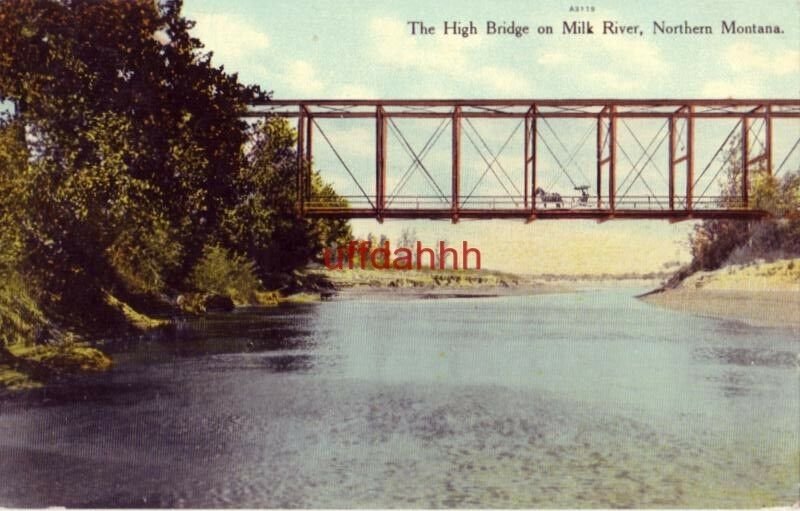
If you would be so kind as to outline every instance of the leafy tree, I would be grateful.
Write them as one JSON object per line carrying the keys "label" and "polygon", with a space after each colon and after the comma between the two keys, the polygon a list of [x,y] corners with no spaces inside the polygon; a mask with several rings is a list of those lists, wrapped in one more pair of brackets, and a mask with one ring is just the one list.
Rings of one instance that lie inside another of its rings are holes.
{"label": "leafy tree", "polygon": [[[111,131],[116,123],[125,129],[125,142],[115,147],[114,157],[120,169],[117,174],[147,184],[145,202],[175,229],[171,233],[186,250],[172,280],[177,281],[196,260],[208,236],[218,225],[221,213],[234,200],[234,175],[243,162],[242,146],[247,140],[246,124],[240,118],[250,100],[264,97],[259,88],[240,85],[237,77],[211,65],[211,55],[202,53],[202,44],[189,33],[193,23],[180,15],[181,1],[169,0],[159,5],[151,0],[97,1],[10,0],[0,5],[0,45],[4,48],[0,62],[0,89],[3,99],[13,99],[19,106],[19,114],[28,132],[28,142],[41,162],[39,171],[55,191],[62,185],[79,188],[94,184],[71,174],[90,167],[104,172],[112,163],[106,161],[108,154],[98,150],[97,127],[104,124]],[[74,204],[70,207],[85,217],[95,212],[83,209],[88,204]],[[109,245],[96,247],[101,254]]]}
{"label": "leafy tree", "polygon": [[16,267],[24,247],[20,225],[24,222],[28,189],[20,172],[27,164],[28,153],[24,141],[24,133],[22,125],[15,121],[0,122],[0,195],[3,199],[0,203],[0,279],[4,279],[10,270]]}
{"label": "leafy tree", "polygon": [[[690,247],[692,255],[691,271],[718,269],[728,262],[746,262],[760,257],[767,258],[789,257],[800,255],[800,219],[798,215],[800,208],[800,174],[791,172],[781,179],[774,176],[763,166],[751,170],[749,183],[750,207],[766,211],[770,216],[762,220],[750,222],[735,220],[706,220],[696,225],[690,237]],[[723,156],[725,160],[726,173],[721,185],[722,193],[720,207],[732,207],[741,206],[743,172],[742,168],[740,139],[734,139]]]}
{"label": "leafy tree", "polygon": [[[295,135],[287,125],[271,120],[253,131],[242,118],[250,102],[269,97],[258,87],[241,84],[237,76],[211,64],[211,56],[190,32],[193,22],[181,16],[181,0],[6,0],[0,3],[0,101],[15,103],[14,113],[0,125],[0,188],[5,200],[0,206],[0,267],[24,276],[43,289],[36,298],[46,309],[75,324],[102,323],[105,292],[157,294],[184,286],[199,269],[207,270],[226,257],[247,275],[253,259],[262,274],[292,270],[319,256],[323,244],[350,239],[347,222],[299,219],[294,205]],[[313,172],[311,184],[315,194],[336,199],[336,193]]]}
{"label": "leafy tree", "polygon": [[[238,202],[228,209],[221,230],[225,244],[253,259],[264,278],[274,273],[289,271],[304,266],[310,261],[320,259],[323,246],[346,245],[351,238],[349,224],[343,220],[330,220],[301,217],[298,210],[296,181],[297,161],[295,148],[296,134],[285,119],[271,118],[253,128],[253,145],[248,155],[248,164],[242,167],[237,176],[237,192]],[[313,196],[337,200],[335,192],[329,185],[324,184],[318,172],[312,172],[311,187]]]}
{"label": "leafy tree", "polygon": [[259,289],[260,283],[255,274],[255,265],[245,258],[217,245],[209,245],[204,248],[202,257],[194,268],[189,278],[191,286],[202,291],[229,296],[236,303],[241,304],[254,303],[256,294]]}
{"label": "leafy tree", "polygon": [[[248,261],[254,259],[261,274],[297,268],[320,254],[322,245],[350,238],[347,222],[299,219],[294,208],[295,137],[289,126],[270,121],[254,132],[242,118],[250,102],[269,97],[258,87],[241,84],[237,76],[211,64],[211,56],[190,32],[194,23],[181,16],[181,0],[6,0],[0,3],[0,101],[16,104],[13,114],[0,125],[0,191],[5,199],[0,206],[0,268],[34,282],[43,291],[35,297],[49,311],[77,326],[103,322],[105,292],[155,294],[184,286],[199,262],[207,269],[225,253],[246,272],[252,271]],[[315,194],[336,198],[335,193],[314,172],[311,183]],[[211,256],[206,248],[220,246]]]}

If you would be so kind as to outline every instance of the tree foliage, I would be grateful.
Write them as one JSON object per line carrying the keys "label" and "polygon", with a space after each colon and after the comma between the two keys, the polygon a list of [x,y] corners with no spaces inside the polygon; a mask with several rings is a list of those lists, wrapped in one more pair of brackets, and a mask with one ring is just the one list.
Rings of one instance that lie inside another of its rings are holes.
{"label": "tree foliage", "polygon": [[[255,260],[265,278],[274,273],[288,271],[320,257],[323,246],[346,244],[351,237],[350,227],[345,220],[327,220],[298,217],[296,170],[297,163],[295,147],[296,135],[285,119],[271,118],[254,127],[253,144],[248,153],[248,165],[241,167],[237,182],[237,202],[228,210],[222,225],[224,242]],[[311,174],[311,190],[312,196],[334,201],[338,200],[344,205],[343,199],[337,199],[332,188],[323,182],[317,171]]]}
{"label": "tree foliage", "polygon": [[[751,170],[749,184],[749,207],[762,210],[768,213],[768,217],[758,221],[747,222],[738,220],[706,220],[696,225],[690,237],[690,246],[692,257],[691,270],[714,270],[728,263],[744,263],[758,258],[773,259],[800,255],[800,174],[793,172],[779,178],[762,166]],[[741,207],[743,177],[740,139],[733,139],[723,156],[727,171],[720,185],[722,192],[720,207]]]}
{"label": "tree foliage", "polygon": [[207,245],[204,249],[201,258],[193,269],[189,277],[189,282],[192,287],[206,292],[228,296],[236,303],[253,303],[260,284],[256,274],[254,263],[246,258],[230,251],[218,245]]}
{"label": "tree foliage", "polygon": [[[6,0],[0,3],[0,101],[16,106],[0,126],[0,193],[5,197],[0,207],[0,267],[12,268],[43,287],[42,303],[66,314],[88,314],[103,302],[101,290],[118,289],[133,293],[160,293],[183,286],[209,246],[220,246],[262,274],[293,269],[318,256],[321,245],[350,236],[345,222],[299,219],[294,205],[295,135],[287,124],[272,120],[253,129],[241,117],[252,100],[269,98],[259,87],[241,84],[237,76],[213,65],[201,42],[191,35],[192,22],[181,15],[181,0]],[[317,194],[336,195],[314,172],[312,185]]]}

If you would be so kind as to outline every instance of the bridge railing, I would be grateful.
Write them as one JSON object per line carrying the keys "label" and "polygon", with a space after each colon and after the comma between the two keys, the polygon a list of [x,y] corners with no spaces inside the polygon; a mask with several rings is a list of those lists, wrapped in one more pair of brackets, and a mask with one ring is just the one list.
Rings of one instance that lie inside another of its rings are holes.
{"label": "bridge railing", "polygon": [[[551,198],[545,201],[540,198],[528,198],[527,208],[524,196],[494,195],[475,195],[459,200],[458,210],[524,210],[533,208],[547,210],[559,209],[566,210],[612,210],[610,203],[605,196],[598,200],[596,196],[564,195],[557,200]],[[644,195],[628,195],[615,198],[613,210],[661,211],[680,210],[747,210],[751,208],[743,199],[719,196],[708,196],[692,198],[691,208],[687,208],[687,196],[674,196],[671,208],[668,196]],[[452,199],[446,196],[432,195],[402,195],[390,197],[386,202],[384,210],[399,210],[452,209]],[[304,201],[304,208],[308,211],[318,211],[352,209],[374,209],[375,199],[356,195],[346,195],[336,199],[311,198]],[[347,205],[343,206],[340,199],[345,199]]]}

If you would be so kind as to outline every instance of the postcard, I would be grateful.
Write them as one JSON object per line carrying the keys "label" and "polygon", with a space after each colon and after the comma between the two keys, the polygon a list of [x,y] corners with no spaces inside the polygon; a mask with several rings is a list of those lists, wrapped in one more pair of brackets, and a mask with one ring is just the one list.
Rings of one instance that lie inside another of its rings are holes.
{"label": "postcard", "polygon": [[755,1],[424,1],[8,0],[0,3],[0,464],[0,508],[787,508],[800,505],[800,8],[795,0]]}

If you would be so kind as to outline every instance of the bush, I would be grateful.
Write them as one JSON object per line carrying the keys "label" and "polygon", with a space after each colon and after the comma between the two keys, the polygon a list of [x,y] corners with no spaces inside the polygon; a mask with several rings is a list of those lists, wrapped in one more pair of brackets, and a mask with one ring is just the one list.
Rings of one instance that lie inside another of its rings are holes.
{"label": "bush", "polygon": [[[690,248],[693,256],[690,271],[715,270],[727,264],[744,264],[757,259],[772,260],[800,256],[800,173],[790,173],[779,178],[762,168],[752,170],[750,181],[750,206],[766,212],[768,216],[758,221],[748,222],[737,220],[706,220],[696,226],[690,238]],[[725,206],[727,200],[741,198],[742,176],[740,142],[734,140],[726,154],[727,174],[725,182],[721,183],[723,198],[720,205]]]}
{"label": "bush", "polygon": [[203,250],[203,254],[191,273],[189,285],[198,291],[229,296],[238,305],[257,303],[257,293],[262,286],[256,275],[255,263],[218,245],[207,245]]}
{"label": "bush", "polygon": [[181,260],[181,245],[172,237],[169,224],[164,219],[154,219],[151,228],[143,226],[137,226],[123,231],[106,251],[110,264],[130,292],[152,294],[161,293],[166,285],[166,275],[179,267]]}
{"label": "bush", "polygon": [[45,323],[44,316],[30,292],[23,279],[19,274],[11,272],[0,272],[0,347],[9,347],[15,345],[30,345],[34,343],[38,333]]}
{"label": "bush", "polygon": [[[252,145],[248,154],[248,164],[242,167],[236,180],[238,191],[235,203],[225,211],[222,219],[219,239],[227,246],[235,249],[255,261],[261,277],[266,280],[276,273],[289,273],[319,258],[323,248],[335,244],[342,246],[351,239],[350,227],[346,220],[302,217],[298,215],[296,200],[297,196],[296,182],[297,160],[295,149],[296,133],[285,119],[272,118],[254,128]],[[333,188],[324,183],[318,172],[311,172],[310,190],[313,198],[346,207],[346,202],[337,196]]]}

